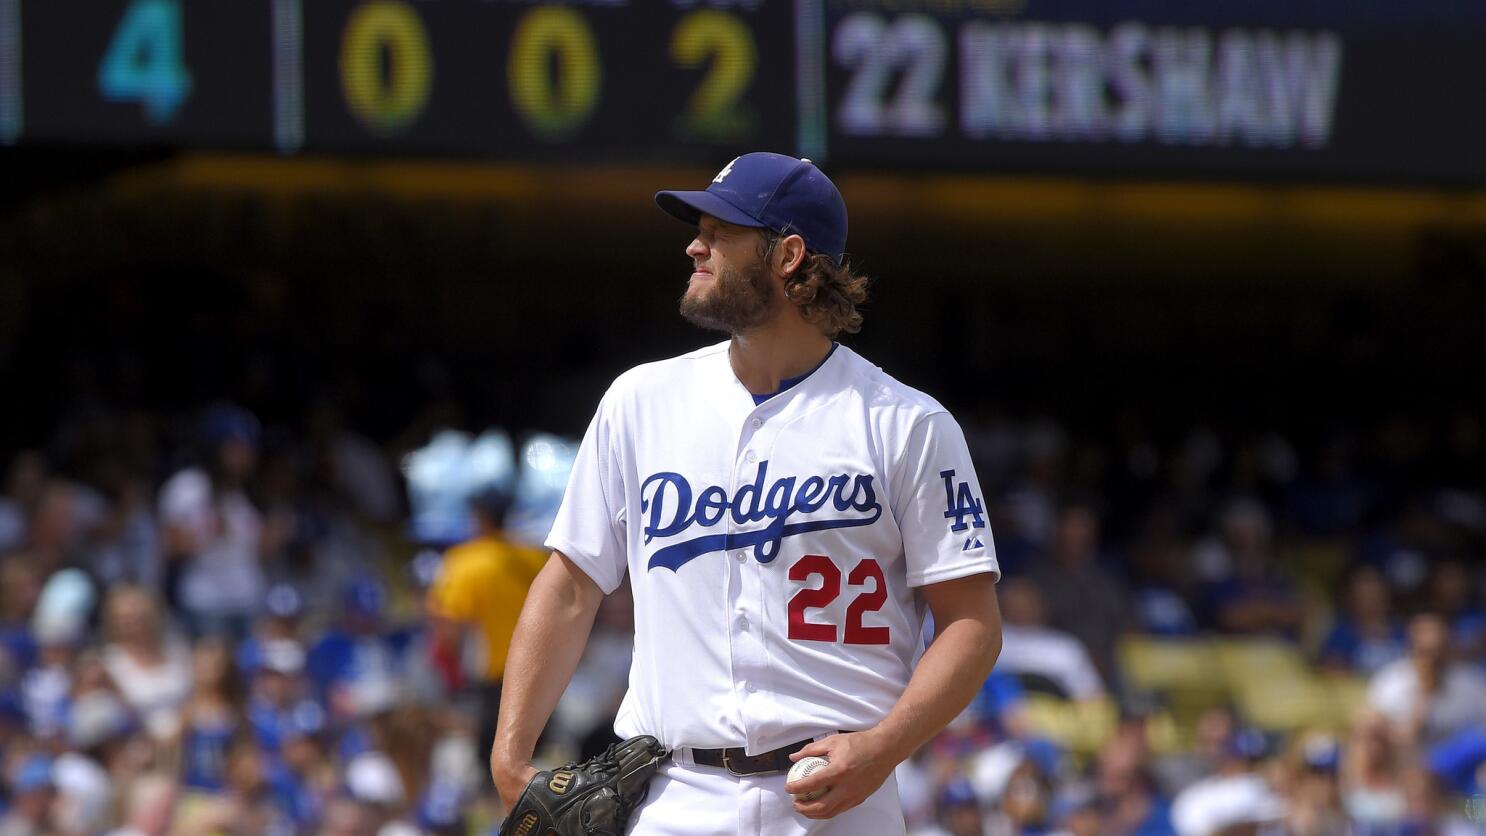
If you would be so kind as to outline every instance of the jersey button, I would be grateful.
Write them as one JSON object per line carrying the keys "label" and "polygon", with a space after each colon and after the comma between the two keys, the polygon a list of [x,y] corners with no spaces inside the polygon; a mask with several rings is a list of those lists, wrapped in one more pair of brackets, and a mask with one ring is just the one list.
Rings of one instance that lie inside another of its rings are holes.
{"label": "jersey button", "polygon": [[749,682],[745,682],[744,687],[745,691],[749,693],[755,693],[757,689],[753,683]]}
{"label": "jersey button", "polygon": [[740,617],[737,621],[737,629],[741,632],[747,632],[750,627],[746,618]]}
{"label": "jersey button", "polygon": [[746,556],[745,552],[741,551],[734,552],[734,557],[737,561],[741,563],[746,561]]}
{"label": "jersey button", "polygon": [[746,462],[751,463],[755,462],[757,458],[756,454],[751,450],[746,452],[744,457]]}
{"label": "jersey button", "polygon": [[756,429],[760,428],[764,422],[758,418],[754,418],[751,422],[751,426]]}

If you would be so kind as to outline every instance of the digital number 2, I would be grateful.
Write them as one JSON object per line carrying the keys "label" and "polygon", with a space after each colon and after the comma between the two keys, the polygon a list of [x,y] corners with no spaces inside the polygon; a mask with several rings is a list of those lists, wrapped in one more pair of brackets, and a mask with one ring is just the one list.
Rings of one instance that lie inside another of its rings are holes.
{"label": "digital number 2", "polygon": [[[841,594],[842,572],[829,557],[822,555],[806,555],[790,566],[789,580],[805,583],[817,575],[821,580],[820,586],[801,588],[788,603],[789,639],[799,641],[837,642],[837,628],[834,624],[809,621],[806,617],[807,610],[825,608]],[[863,614],[879,611],[887,600],[886,582],[877,560],[868,558],[859,562],[847,576],[847,583],[854,587],[865,587],[870,580],[871,590],[860,593],[848,606],[843,642],[852,645],[886,645],[890,643],[889,627],[881,626],[867,626],[863,624]]]}

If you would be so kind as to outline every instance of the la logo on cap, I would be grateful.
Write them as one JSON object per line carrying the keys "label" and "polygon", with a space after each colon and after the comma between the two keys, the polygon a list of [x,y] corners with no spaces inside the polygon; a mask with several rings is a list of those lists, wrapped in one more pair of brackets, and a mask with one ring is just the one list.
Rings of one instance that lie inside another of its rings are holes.
{"label": "la logo on cap", "polygon": [[734,164],[740,159],[736,157],[726,165],[712,180],[713,183],[720,183],[732,172]]}

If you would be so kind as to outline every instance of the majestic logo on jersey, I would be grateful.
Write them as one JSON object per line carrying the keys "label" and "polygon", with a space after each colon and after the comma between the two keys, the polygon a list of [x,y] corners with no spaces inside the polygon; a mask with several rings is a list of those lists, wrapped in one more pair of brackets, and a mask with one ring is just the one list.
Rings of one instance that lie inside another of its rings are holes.
{"label": "majestic logo on jersey", "polygon": [[[645,515],[644,542],[680,535],[696,526],[706,529],[716,526],[729,514],[736,525],[768,521],[764,527],[746,532],[707,534],[657,549],[649,559],[648,568],[664,567],[675,570],[696,557],[715,551],[751,548],[759,563],[769,563],[778,556],[783,539],[820,530],[871,525],[883,515],[876,494],[871,474],[839,474],[828,477],[811,476],[802,480],[789,476],[767,483],[767,461],[762,461],[754,482],[740,487],[733,497],[721,486],[708,486],[696,494],[686,477],[672,472],[655,473],[642,483],[641,513]],[[848,516],[825,519],[815,518],[791,521],[797,515],[814,514],[828,505],[833,511]]]}

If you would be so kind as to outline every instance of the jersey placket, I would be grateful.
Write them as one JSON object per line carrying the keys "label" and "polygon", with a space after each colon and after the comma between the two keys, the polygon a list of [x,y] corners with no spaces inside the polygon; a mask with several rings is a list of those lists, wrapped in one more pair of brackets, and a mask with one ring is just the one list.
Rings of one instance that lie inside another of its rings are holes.
{"label": "jersey placket", "polygon": [[[759,752],[758,740],[770,733],[769,723],[777,721],[777,712],[769,693],[771,676],[763,605],[769,584],[764,574],[785,571],[778,556],[767,565],[758,561],[754,547],[735,547],[729,551],[734,569],[728,597],[734,692],[738,701],[747,752]],[[777,411],[777,405],[771,401],[757,407],[744,419],[735,453],[731,495],[737,497],[741,488],[754,482],[774,445],[769,416]],[[730,511],[728,516],[730,535],[753,530],[766,523],[737,523]],[[763,487],[767,492],[768,478],[773,478],[772,465]]]}

